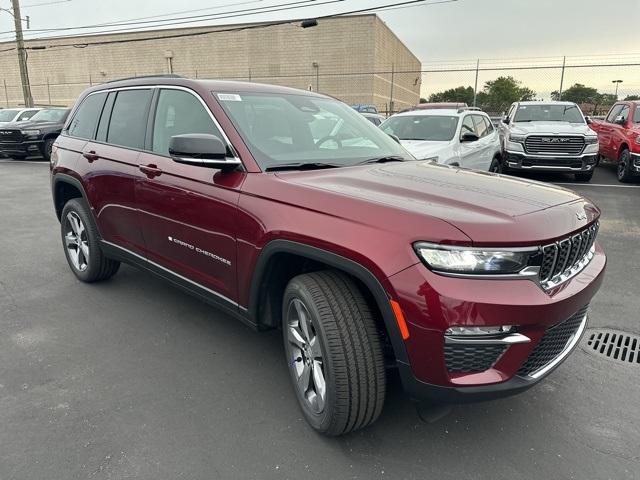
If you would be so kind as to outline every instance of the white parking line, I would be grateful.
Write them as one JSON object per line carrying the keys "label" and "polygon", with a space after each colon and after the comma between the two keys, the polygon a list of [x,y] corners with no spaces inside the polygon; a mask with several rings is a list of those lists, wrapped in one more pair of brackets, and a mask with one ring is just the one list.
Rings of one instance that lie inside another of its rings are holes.
{"label": "white parking line", "polygon": [[581,183],[559,182],[553,182],[554,184],[559,185],[564,185],[585,187],[589,186],[590,187],[601,187],[622,188],[640,188],[640,185],[627,185],[605,184],[601,184]]}

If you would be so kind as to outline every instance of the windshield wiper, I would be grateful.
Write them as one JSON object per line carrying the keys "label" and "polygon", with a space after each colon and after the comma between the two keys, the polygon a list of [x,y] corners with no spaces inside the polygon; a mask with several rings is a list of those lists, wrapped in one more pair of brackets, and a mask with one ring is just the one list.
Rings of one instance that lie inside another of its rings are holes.
{"label": "windshield wiper", "polygon": [[407,160],[401,156],[395,155],[388,155],[386,156],[375,157],[353,164],[356,165],[360,165],[377,163],[398,162],[403,162]]}
{"label": "windshield wiper", "polygon": [[337,168],[343,165],[315,162],[301,162],[299,163],[295,163],[275,165],[270,166],[265,169],[265,171],[274,171],[297,170],[309,170],[329,168]]}

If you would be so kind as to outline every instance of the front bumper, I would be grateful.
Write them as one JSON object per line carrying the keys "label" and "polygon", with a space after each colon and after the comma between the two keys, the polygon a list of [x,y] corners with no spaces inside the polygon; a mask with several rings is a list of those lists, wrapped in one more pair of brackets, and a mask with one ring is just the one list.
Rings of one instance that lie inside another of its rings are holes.
{"label": "front bumper", "polygon": [[[597,246],[595,254],[589,265],[575,277],[549,291],[544,291],[531,280],[492,280],[444,277],[431,272],[421,264],[417,264],[391,277],[390,281],[406,318],[410,335],[405,342],[409,363],[398,362],[400,375],[405,389],[415,398],[444,402],[465,402],[486,400],[515,394],[530,388],[548,375],[575,349],[586,327],[587,316],[585,307],[598,290],[603,279],[606,259],[601,249]],[[451,366],[448,360],[444,333],[447,328],[458,325],[479,326],[513,325],[519,333],[531,341],[508,345],[481,371],[465,372]],[[561,338],[563,342],[552,357],[544,357],[543,347],[549,344],[549,332],[557,331],[572,320],[576,328]]]}
{"label": "front bumper", "polygon": [[5,142],[7,143],[0,143],[0,153],[10,157],[15,156],[20,156],[41,155],[44,141],[41,137],[40,139],[28,140],[17,143]]}
{"label": "front bumper", "polygon": [[538,156],[526,154],[519,152],[506,151],[506,158],[507,165],[510,169],[519,170],[553,171],[564,172],[587,172],[592,170],[596,166],[598,154],[575,156],[577,157],[568,157]]}
{"label": "front bumper", "polygon": [[631,152],[631,164],[633,169],[636,173],[640,173],[640,153],[635,153]]}

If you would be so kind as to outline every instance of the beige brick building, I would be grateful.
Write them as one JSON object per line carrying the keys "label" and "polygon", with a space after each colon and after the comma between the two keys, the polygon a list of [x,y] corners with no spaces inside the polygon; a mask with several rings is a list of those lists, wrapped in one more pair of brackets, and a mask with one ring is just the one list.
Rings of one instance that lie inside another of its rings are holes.
{"label": "beige brick building", "polygon": [[[87,86],[118,78],[171,72],[190,77],[236,79],[285,85],[317,91],[336,97],[348,103],[373,104],[385,112],[391,103],[396,111],[419,102],[421,63],[377,15],[358,15],[319,20],[318,27],[303,29],[297,23],[257,28],[253,23],[248,29],[233,31],[218,31],[236,27],[207,27],[65,38],[26,42],[27,47],[48,47],[44,49],[28,49],[28,65],[33,98],[37,105],[70,105]],[[1,52],[15,44],[0,42],[0,106],[15,106],[23,103],[16,50]],[[121,40],[138,40],[130,43],[108,43],[100,45],[87,45],[96,42],[112,42]],[[153,36],[175,36],[171,38],[138,41]]]}

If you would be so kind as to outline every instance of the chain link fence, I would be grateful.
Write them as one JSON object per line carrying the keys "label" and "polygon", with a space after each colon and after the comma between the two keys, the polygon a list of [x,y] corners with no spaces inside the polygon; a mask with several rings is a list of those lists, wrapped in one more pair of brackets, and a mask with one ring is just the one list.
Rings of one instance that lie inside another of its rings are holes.
{"label": "chain link fence", "polygon": [[[376,93],[378,110],[390,115],[408,106],[398,103],[397,98],[407,86],[420,84],[422,100],[430,102],[463,102],[480,107],[492,116],[499,116],[516,100],[566,100],[578,103],[586,115],[603,116],[616,100],[640,98],[640,56],[624,55],[599,57],[556,57],[529,59],[484,60],[424,63],[421,70],[409,69],[399,65],[389,65],[374,71],[331,71],[321,67],[313,69],[303,65],[289,70],[278,68],[267,71],[253,71],[249,68],[242,72],[220,71],[213,68],[174,68],[173,73],[193,78],[240,80],[269,83],[317,91],[345,99],[352,103],[362,103],[359,98],[370,98],[372,81],[383,81],[384,87]],[[112,75],[88,74],[82,78],[67,78],[62,82],[48,81],[45,72],[33,72],[32,78],[45,79],[30,84],[36,106],[70,106],[83,90],[91,86],[118,78],[167,73],[166,69],[162,71],[127,71],[123,69]],[[23,104],[21,85],[3,78],[0,72],[0,107],[14,107]]]}

